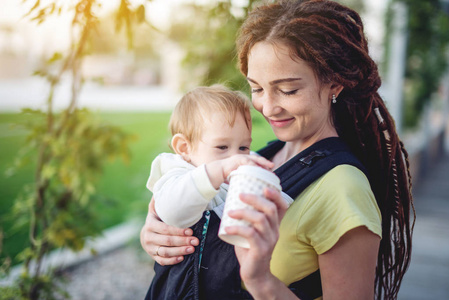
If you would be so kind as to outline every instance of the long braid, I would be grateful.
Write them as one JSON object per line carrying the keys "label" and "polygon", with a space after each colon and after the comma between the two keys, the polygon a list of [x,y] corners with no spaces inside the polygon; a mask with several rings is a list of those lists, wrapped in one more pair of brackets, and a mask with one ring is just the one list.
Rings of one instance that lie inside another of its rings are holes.
{"label": "long braid", "polygon": [[[377,66],[368,54],[368,44],[363,32],[363,26],[360,16],[354,11],[333,1],[319,0],[301,1],[285,1],[256,8],[248,17],[241,29],[237,44],[241,72],[247,75],[248,54],[254,44],[260,41],[288,43],[293,54],[307,62],[315,71],[321,82],[326,83],[331,82],[339,84],[344,87],[338,98],[338,102],[332,106],[333,121],[339,135],[347,144],[368,170],[370,183],[382,215],[382,239],[380,243],[376,273],[375,291],[377,299],[396,299],[405,270],[409,267],[411,251],[411,239],[415,217],[411,191],[411,182],[408,155],[396,132],[394,121],[377,91],[381,84]],[[413,220],[410,224],[410,211],[413,211]]]}

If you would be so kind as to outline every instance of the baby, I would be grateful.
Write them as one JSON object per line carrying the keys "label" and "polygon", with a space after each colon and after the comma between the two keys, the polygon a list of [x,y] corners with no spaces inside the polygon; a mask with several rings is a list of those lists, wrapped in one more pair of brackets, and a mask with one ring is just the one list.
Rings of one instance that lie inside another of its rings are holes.
{"label": "baby", "polygon": [[192,226],[200,220],[205,210],[214,210],[221,218],[226,195],[227,185],[222,185],[226,180],[227,176],[240,165],[258,165],[268,169],[273,167],[273,163],[258,155],[250,155],[251,131],[250,102],[243,94],[229,90],[223,86],[215,85],[210,87],[199,87],[189,92],[182,98],[173,111],[169,125],[172,135],[171,146],[176,154],[162,153],[152,163],[150,176],[147,183],[147,188],[153,192],[156,212],[161,219],[167,224],[184,228]]}
{"label": "baby", "polygon": [[195,236],[199,237],[200,243],[193,254],[185,256],[184,262],[171,266],[162,266],[155,263],[155,275],[145,299],[198,299],[200,292],[198,286],[199,280],[206,280],[209,289],[219,292],[226,299],[240,299],[242,295],[235,295],[232,290],[222,288],[240,281],[239,269],[231,266],[228,260],[220,259],[222,253],[232,253],[232,259],[236,259],[233,246],[222,241],[217,237],[218,228],[223,211],[227,190],[226,177],[241,165],[256,165],[269,169],[273,167],[273,163],[260,156],[254,154],[250,155],[251,133],[252,126],[250,112],[250,102],[242,93],[233,91],[219,85],[207,87],[199,87],[189,92],[179,101],[172,114],[169,125],[172,135],[171,146],[175,154],[162,153],[153,161],[147,187],[153,193],[156,213],[165,223],[178,227],[192,227]]}

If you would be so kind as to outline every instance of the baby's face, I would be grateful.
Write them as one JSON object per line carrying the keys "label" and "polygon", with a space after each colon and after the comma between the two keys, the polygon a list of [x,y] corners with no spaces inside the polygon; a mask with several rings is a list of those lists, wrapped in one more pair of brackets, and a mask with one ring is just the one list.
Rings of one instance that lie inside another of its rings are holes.
{"label": "baby's face", "polygon": [[204,119],[203,130],[200,140],[194,145],[194,149],[189,155],[191,162],[194,166],[198,166],[216,160],[224,159],[236,154],[250,154],[250,145],[252,140],[251,135],[251,131],[247,126],[245,120],[241,114],[237,114],[234,126],[231,127],[225,118],[222,113],[214,113]]}

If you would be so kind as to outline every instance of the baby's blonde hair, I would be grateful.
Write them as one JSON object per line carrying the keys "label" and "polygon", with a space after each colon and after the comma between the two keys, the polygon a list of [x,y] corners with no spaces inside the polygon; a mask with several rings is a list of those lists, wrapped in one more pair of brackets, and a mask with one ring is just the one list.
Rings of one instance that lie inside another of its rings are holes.
{"label": "baby's blonde hair", "polygon": [[172,136],[179,133],[183,134],[186,138],[193,146],[198,141],[204,128],[204,119],[209,118],[212,113],[217,112],[223,113],[230,126],[233,126],[239,112],[244,118],[247,126],[251,131],[251,118],[250,113],[251,101],[241,92],[231,90],[222,85],[216,84],[208,87],[204,86],[195,88],[184,95],[175,107],[170,119],[169,126]]}

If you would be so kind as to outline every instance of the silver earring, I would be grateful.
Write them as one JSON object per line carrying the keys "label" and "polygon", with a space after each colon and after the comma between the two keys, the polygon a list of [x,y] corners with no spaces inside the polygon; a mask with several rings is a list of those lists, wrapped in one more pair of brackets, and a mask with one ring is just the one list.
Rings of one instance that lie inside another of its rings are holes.
{"label": "silver earring", "polygon": [[337,102],[336,97],[336,96],[334,93],[332,96],[332,103],[336,104],[335,103]]}

